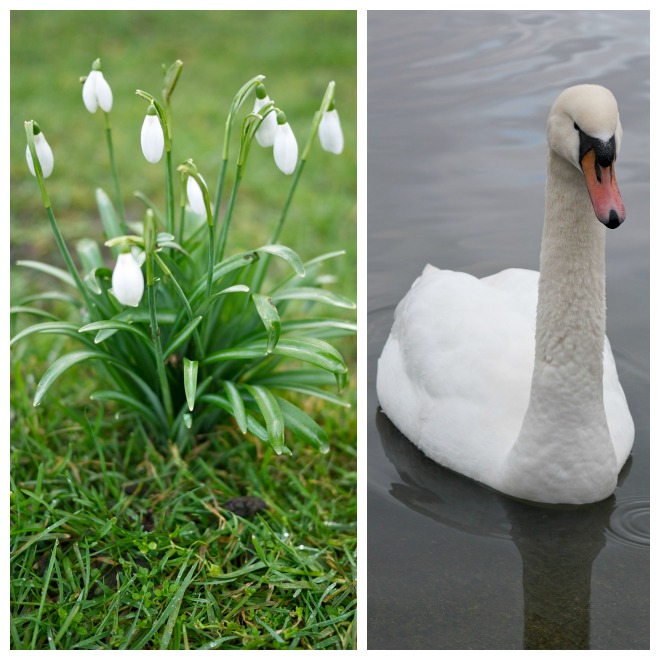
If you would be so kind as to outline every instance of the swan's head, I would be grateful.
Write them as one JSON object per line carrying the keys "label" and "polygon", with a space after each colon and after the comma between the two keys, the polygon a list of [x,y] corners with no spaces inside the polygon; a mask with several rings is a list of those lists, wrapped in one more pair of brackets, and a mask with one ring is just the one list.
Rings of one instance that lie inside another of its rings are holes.
{"label": "swan's head", "polygon": [[618,188],[614,171],[614,163],[619,151],[622,133],[616,100],[611,92],[602,86],[585,84],[571,87],[563,91],[552,106],[548,120],[548,147],[583,172],[596,217],[608,228],[617,228],[625,220],[625,209]]}

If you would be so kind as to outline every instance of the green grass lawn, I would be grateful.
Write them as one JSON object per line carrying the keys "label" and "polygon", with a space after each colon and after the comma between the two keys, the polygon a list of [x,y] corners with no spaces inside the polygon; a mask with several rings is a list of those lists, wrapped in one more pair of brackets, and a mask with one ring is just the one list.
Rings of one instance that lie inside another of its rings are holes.
{"label": "green grass lawn", "polygon": [[[356,647],[356,402],[354,337],[336,340],[351,371],[345,407],[299,397],[296,403],[318,421],[330,439],[327,455],[292,437],[286,440],[294,455],[278,456],[268,444],[240,432],[231,419],[221,419],[216,429],[185,442],[157,441],[119,407],[89,399],[100,386],[94,366],[78,365],[56,383],[38,408],[33,406],[36,384],[48,365],[71,348],[68,338],[41,334],[18,342],[11,351],[11,523],[10,636],[12,649],[350,649]],[[225,117],[236,89],[256,74],[265,74],[268,93],[285,111],[301,148],[329,80],[334,80],[346,147],[339,158],[313,146],[280,240],[306,260],[334,250],[346,250],[344,258],[331,260],[335,292],[356,299],[356,13],[352,12],[11,12],[11,260],[34,259],[63,267],[35,181],[26,168],[24,120],[38,121],[55,154],[55,170],[46,183],[63,234],[72,249],[78,239],[90,236],[102,244],[102,228],[95,197],[96,187],[113,193],[101,112],[91,116],[82,104],[80,79],[98,56],[115,98],[110,120],[128,222],[141,222],[145,206],[132,192],[140,190],[162,208],[165,204],[162,168],[149,165],[142,156],[139,137],[146,106],[135,94],[137,87],[160,97],[161,65],[182,59],[184,68],[172,101],[174,165],[192,157],[213,191],[219,174]],[[275,167],[271,151],[254,146],[250,153],[229,235],[228,254],[248,250],[269,240],[290,183]],[[14,304],[54,285],[44,274],[11,265],[11,293]],[[36,320],[20,315],[12,320],[12,335]],[[237,140],[236,129],[226,187],[231,186]],[[44,309],[60,313],[60,302]]]}

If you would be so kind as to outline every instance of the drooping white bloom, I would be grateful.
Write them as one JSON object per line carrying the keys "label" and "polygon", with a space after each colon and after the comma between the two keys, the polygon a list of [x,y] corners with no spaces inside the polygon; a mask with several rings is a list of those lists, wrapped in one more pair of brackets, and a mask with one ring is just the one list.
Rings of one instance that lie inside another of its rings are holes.
{"label": "drooping white bloom", "polygon": [[[54,163],[54,157],[51,149],[42,132],[38,132],[34,137],[35,149],[44,178],[49,177],[53,171]],[[26,158],[28,167],[32,175],[36,176],[32,155],[28,146],[26,149]]]}
{"label": "drooping white bloom", "polygon": [[288,122],[281,123],[283,124],[278,123],[275,133],[273,148],[273,152],[275,163],[282,172],[287,175],[292,174],[296,167],[298,158],[298,147],[296,139]]}
{"label": "drooping white bloom", "polygon": [[[193,176],[189,176],[187,183],[187,196],[189,204],[193,211],[199,215],[206,216],[206,209],[202,191],[198,182]],[[204,180],[200,174],[200,179],[201,177],[203,182]]]}
{"label": "drooping white bloom", "polygon": [[344,145],[344,141],[343,134],[338,113],[336,109],[332,109],[323,113],[318,130],[318,134],[321,145],[324,150],[337,155],[342,153]]}
{"label": "drooping white bloom", "polygon": [[144,279],[142,271],[131,251],[118,254],[117,262],[112,275],[112,291],[115,297],[121,304],[134,307],[138,307],[144,291]]}
{"label": "drooping white bloom", "polygon": [[99,105],[104,112],[110,112],[113,102],[112,90],[100,70],[95,69],[90,72],[83,85],[82,92],[83,101],[87,109],[91,113],[95,113]]}
{"label": "drooping white bloom", "polygon": [[142,126],[141,135],[141,145],[144,156],[149,162],[154,163],[159,162],[162,156],[164,148],[164,136],[161,124],[159,118],[153,105],[149,109]]}
{"label": "drooping white bloom", "polygon": [[[270,111],[262,121],[256,133],[256,139],[260,146],[265,147],[273,147],[275,134],[277,126],[276,111]],[[253,110],[256,113],[260,113],[261,109],[267,104],[271,102],[270,98],[267,95],[263,98],[256,98]]]}

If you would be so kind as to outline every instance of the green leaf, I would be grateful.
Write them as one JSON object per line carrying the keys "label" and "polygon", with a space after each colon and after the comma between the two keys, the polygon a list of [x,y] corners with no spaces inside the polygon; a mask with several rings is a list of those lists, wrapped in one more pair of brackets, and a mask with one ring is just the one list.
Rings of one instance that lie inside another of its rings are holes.
{"label": "green leaf", "polygon": [[47,318],[53,321],[58,321],[58,318],[54,315],[46,311],[42,310],[38,308],[34,308],[26,306],[11,306],[10,309],[10,314],[19,314],[24,313],[42,317]]}
{"label": "green leaf", "polygon": [[84,273],[89,273],[104,266],[103,260],[98,243],[90,238],[82,238],[76,244],[76,249],[81,261]]}
{"label": "green leaf", "polygon": [[233,415],[241,432],[245,434],[247,431],[247,416],[243,400],[236,385],[230,381],[223,381],[223,385],[233,412]]}
{"label": "green leaf", "polygon": [[[247,421],[247,427],[248,431],[261,440],[265,442],[269,442],[269,436],[267,431],[250,413],[246,413]],[[212,404],[220,408],[233,415],[233,409],[230,403],[225,398],[215,394],[205,394],[199,399],[201,401]]]}
{"label": "green leaf", "polygon": [[149,421],[156,429],[160,429],[161,425],[159,420],[152,410],[147,406],[136,398],[120,392],[106,390],[94,392],[90,397],[92,400],[103,401],[113,401],[128,406],[140,414],[144,419]]}
{"label": "green leaf", "polygon": [[34,406],[38,406],[52,384],[66,371],[73,366],[85,360],[98,359],[102,359],[113,362],[118,361],[105,354],[97,351],[80,351],[67,354],[59,358],[51,364],[42,377],[37,387],[33,404]]}
{"label": "green leaf", "polygon": [[[104,231],[105,237],[108,240],[124,234],[118,217],[112,201],[102,188],[96,189],[96,199]],[[114,247],[111,252],[116,256],[119,252],[119,248]]]}
{"label": "green leaf", "polygon": [[243,347],[236,347],[228,349],[223,349],[212,354],[206,357],[203,361],[206,364],[211,364],[224,361],[236,359],[249,359],[268,356],[267,355],[266,347],[262,344]]}
{"label": "green leaf", "polygon": [[50,265],[35,261],[27,260],[20,260],[16,262],[17,265],[26,267],[43,272],[60,280],[73,287],[76,286],[72,277],[67,271]]}
{"label": "green leaf", "polygon": [[[215,265],[213,270],[212,281],[214,283],[229,273],[235,270],[251,264],[259,258],[256,252],[246,252],[232,256]],[[206,275],[199,282],[192,295],[189,299],[191,303],[195,302],[199,297],[205,293],[206,287]]]}
{"label": "green leaf", "polygon": [[182,70],[183,64],[182,60],[176,60],[166,71],[163,64],[164,74],[162,93],[163,98],[166,104],[169,104],[171,96],[176,86],[177,82]]}
{"label": "green leaf", "polygon": [[19,304],[22,305],[38,301],[50,301],[54,300],[77,306],[81,303],[73,296],[57,291],[49,291],[47,292],[42,292],[24,297],[20,299]]}
{"label": "green leaf", "polygon": [[339,319],[297,319],[282,323],[282,332],[298,332],[307,333],[313,330],[315,338],[344,336],[357,333],[357,323]]}
{"label": "green leaf", "polygon": [[271,353],[277,344],[280,336],[281,328],[281,322],[277,310],[270,297],[259,294],[253,294],[252,299],[266,329],[267,333],[267,344],[266,349],[268,353]]}
{"label": "green leaf", "polygon": [[184,370],[183,369],[184,377],[184,388],[188,407],[191,412],[194,408],[197,383],[198,365],[198,361],[192,361],[185,357],[183,358]]}
{"label": "green leaf", "polygon": [[213,294],[205,300],[202,303],[195,311],[195,313],[204,315],[208,310],[208,309],[219,297],[229,293],[246,293],[250,291],[249,287],[245,285],[240,284],[234,285]]}
{"label": "green leaf", "polygon": [[[113,320],[124,321],[128,323],[136,322],[150,324],[151,321],[149,309],[131,308],[122,311],[115,316]],[[171,325],[176,321],[177,315],[174,311],[168,310],[158,310],[157,315],[157,320],[159,325]]]}
{"label": "green leaf", "polygon": [[94,343],[97,344],[101,343],[107,339],[115,334],[119,329],[113,329],[107,328],[109,329],[103,329],[99,331],[96,335],[94,339]]}
{"label": "green leaf", "polygon": [[246,385],[247,389],[253,397],[263,416],[268,434],[268,438],[271,445],[277,454],[290,453],[284,445],[284,431],[285,427],[282,412],[278,403],[274,395],[266,388],[256,385]]}
{"label": "green leaf", "polygon": [[[95,343],[99,343],[115,332],[121,330],[129,332],[138,336],[150,347],[152,347],[152,341],[148,334],[142,329],[132,324],[115,319],[94,322],[87,324],[79,329],[79,333],[94,332],[98,332]],[[111,331],[113,332],[103,334],[99,331]]]}
{"label": "green leaf", "polygon": [[313,364],[333,373],[343,373],[348,370],[340,353],[332,346],[326,342],[312,338],[287,338],[280,341],[274,352],[277,354],[296,358]]}
{"label": "green leaf", "polygon": [[323,389],[319,386],[333,385],[336,381],[332,373],[320,370],[286,370],[254,378],[254,383],[277,389],[298,392],[308,396],[318,398],[343,407],[350,408],[351,404],[334,393]]}
{"label": "green leaf", "polygon": [[10,342],[10,347],[22,339],[30,335],[39,333],[52,334],[61,334],[79,339],[89,346],[89,342],[82,338],[78,333],[78,327],[74,324],[66,322],[55,321],[53,322],[47,322],[30,326],[26,328],[13,337]]}
{"label": "green leaf", "polygon": [[257,252],[264,252],[281,258],[288,262],[298,276],[304,277],[305,272],[305,268],[299,256],[294,251],[287,247],[282,245],[266,245],[257,249]]}
{"label": "green leaf", "polygon": [[[298,359],[309,363],[335,374],[335,378],[340,391],[345,386],[347,379],[347,368],[339,352],[329,344],[321,340],[310,338],[281,338],[271,354]],[[266,348],[262,343],[254,343],[246,346],[220,350],[206,357],[203,363],[208,364],[235,359],[248,359],[262,357],[268,355]]]}
{"label": "green leaf", "polygon": [[308,415],[299,408],[284,399],[279,397],[275,397],[279,405],[287,428],[296,436],[314,445],[323,453],[327,453],[329,449],[328,439],[324,430]]}
{"label": "green leaf", "polygon": [[281,290],[276,293],[273,293],[272,297],[274,301],[289,300],[304,300],[329,304],[338,307],[349,309],[356,309],[355,303],[347,298],[323,289],[311,287],[294,288]]}
{"label": "green leaf", "polygon": [[202,320],[203,316],[197,316],[184,327],[172,340],[164,353],[164,359],[166,359],[174,353],[190,336],[195,330]]}
{"label": "green leaf", "polygon": [[346,250],[340,250],[323,254],[310,260],[305,263],[305,268],[318,264],[324,261],[346,255]]}

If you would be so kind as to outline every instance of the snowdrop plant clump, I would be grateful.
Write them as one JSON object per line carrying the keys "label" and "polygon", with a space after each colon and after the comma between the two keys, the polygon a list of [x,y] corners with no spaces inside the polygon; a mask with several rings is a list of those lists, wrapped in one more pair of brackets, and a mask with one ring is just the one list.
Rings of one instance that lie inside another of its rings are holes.
{"label": "snowdrop plant clump", "polygon": [[[335,83],[328,85],[301,151],[284,111],[267,95],[263,75],[248,80],[234,96],[225,125],[221,164],[214,196],[194,159],[189,158],[174,166],[170,101],[183,66],[179,60],[165,70],[161,100],[140,89],[135,94],[147,104],[139,141],[144,156],[143,167],[162,167],[164,191],[160,204],[136,192],[144,207],[142,217],[125,217],[109,117],[113,103],[112,91],[96,59],[89,75],[82,79],[84,107],[91,113],[103,109],[115,199],[99,188],[95,196],[102,223],[96,237],[78,242],[75,260],[57,222],[47,191],[46,178],[55,176],[53,152],[37,122],[25,121],[27,168],[37,180],[46,213],[67,270],[35,262],[18,262],[52,275],[78,295],[65,315],[57,318],[51,312],[20,304],[13,311],[50,317],[46,321],[27,326],[13,337],[12,344],[36,334],[59,334],[73,339],[42,375],[35,392],[34,405],[47,403],[49,391],[65,373],[86,361],[98,367],[98,388],[91,398],[113,406],[141,432],[158,441],[183,442],[233,421],[235,428],[269,443],[277,454],[289,454],[288,439],[300,438],[327,452],[329,445],[325,431],[301,408],[304,397],[312,396],[332,405],[347,405],[339,395],[347,380],[347,366],[331,340],[355,332],[355,323],[341,315],[328,315],[327,309],[354,309],[355,303],[324,288],[329,277],[322,272],[344,253],[333,252],[306,259],[278,241],[316,134],[324,150],[338,154],[343,150],[343,135],[334,103]],[[234,215],[240,216],[239,191],[253,141],[272,151],[275,164],[291,183],[274,227],[265,226],[261,240],[249,251],[231,252],[230,228]],[[237,126],[240,134],[234,179],[230,191],[224,191],[231,132]],[[269,267],[278,260],[287,272],[274,278]],[[29,297],[46,305],[53,291]],[[129,129],[137,143],[138,127]],[[252,110],[243,109],[253,96]]]}

